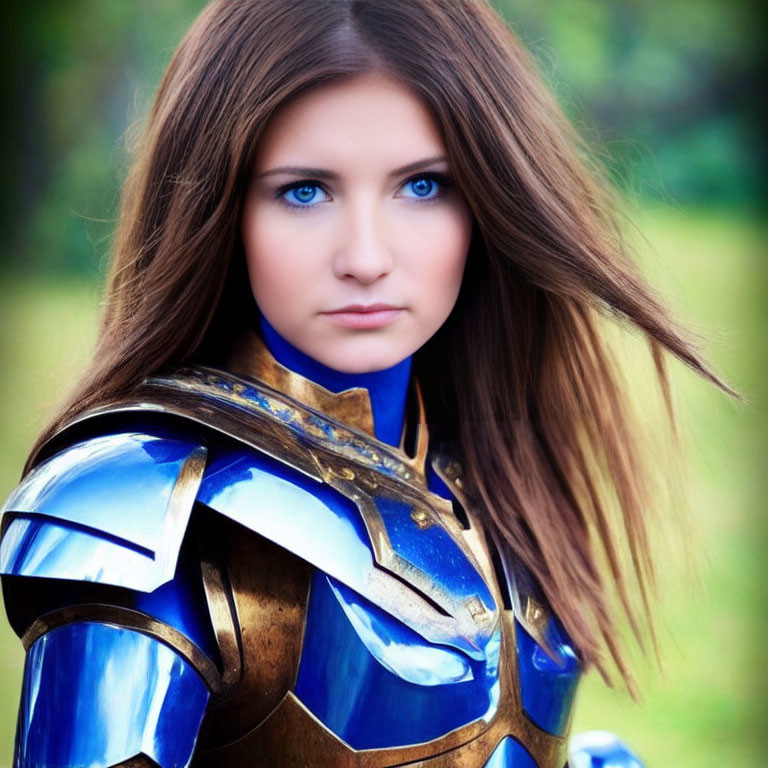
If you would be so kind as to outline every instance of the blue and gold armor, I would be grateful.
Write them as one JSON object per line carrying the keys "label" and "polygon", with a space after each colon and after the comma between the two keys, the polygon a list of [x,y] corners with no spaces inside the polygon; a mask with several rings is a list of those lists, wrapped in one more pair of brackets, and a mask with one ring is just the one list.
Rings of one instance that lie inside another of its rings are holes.
{"label": "blue and gold armor", "polygon": [[[27,651],[16,747],[15,766],[289,766],[471,768],[560,768],[566,764],[570,711],[580,671],[579,659],[557,619],[506,546],[487,533],[463,484],[461,466],[429,442],[421,404],[412,452],[378,439],[369,391],[359,387],[335,393],[279,363],[256,334],[245,336],[226,371],[198,366],[147,379],[131,396],[80,416],[49,442],[4,507],[0,561],[7,612]],[[582,739],[576,760],[591,760],[588,740]]]}

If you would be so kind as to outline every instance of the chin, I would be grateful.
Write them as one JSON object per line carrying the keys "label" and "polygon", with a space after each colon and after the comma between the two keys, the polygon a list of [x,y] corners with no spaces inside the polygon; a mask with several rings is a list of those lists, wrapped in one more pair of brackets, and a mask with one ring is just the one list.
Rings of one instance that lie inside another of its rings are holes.
{"label": "chin", "polygon": [[330,356],[319,361],[327,366],[343,373],[357,374],[368,373],[384,370],[392,367],[403,361],[410,353],[406,351],[399,352],[394,350],[387,354],[382,354],[382,350],[376,350],[374,354],[367,354],[358,350],[354,350],[347,354]]}

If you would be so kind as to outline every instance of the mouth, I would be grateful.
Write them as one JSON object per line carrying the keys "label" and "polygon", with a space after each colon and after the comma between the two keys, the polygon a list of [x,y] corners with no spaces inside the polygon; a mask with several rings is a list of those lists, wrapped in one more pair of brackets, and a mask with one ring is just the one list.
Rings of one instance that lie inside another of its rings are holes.
{"label": "mouth", "polygon": [[334,323],[346,327],[363,329],[380,327],[391,323],[405,310],[401,307],[379,303],[367,305],[357,304],[349,305],[332,311],[321,313]]}
{"label": "mouth", "polygon": [[350,304],[335,310],[332,310],[323,314],[349,313],[347,312],[367,313],[381,311],[388,311],[399,310],[402,308],[397,306],[381,303],[376,303],[367,305],[359,304]]}

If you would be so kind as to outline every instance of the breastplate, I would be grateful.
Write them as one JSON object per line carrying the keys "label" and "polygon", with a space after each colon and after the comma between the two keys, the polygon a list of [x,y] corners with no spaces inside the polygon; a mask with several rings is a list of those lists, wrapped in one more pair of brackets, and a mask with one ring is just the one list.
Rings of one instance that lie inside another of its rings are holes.
{"label": "breastplate", "polygon": [[[557,736],[537,726],[523,708],[515,634],[522,631],[510,609],[500,609],[493,643],[498,642],[497,655],[486,663],[457,664],[445,647],[431,646],[446,659],[432,659],[432,680],[422,666],[420,682],[404,681],[402,663],[393,672],[385,668],[361,639],[350,615],[356,603],[365,602],[317,569],[258,535],[226,524],[208,544],[225,557],[226,565],[207,560],[207,587],[213,602],[231,601],[238,622],[219,628],[220,637],[230,635],[224,663],[232,672],[232,689],[210,705],[192,765],[196,768],[258,764],[281,766],[336,766],[343,767],[426,766],[462,768],[519,768],[564,766],[566,758],[565,734]],[[417,663],[429,646],[421,638],[400,628],[401,653]],[[368,639],[378,631],[381,642],[392,642],[393,628],[368,622]],[[391,744],[357,748],[344,739],[361,735]],[[414,743],[402,725],[434,736]],[[487,572],[495,600],[504,603],[491,572]],[[468,679],[467,672],[487,674],[486,680]],[[360,614],[370,618],[370,605],[366,604]],[[451,682],[433,679],[441,672]]]}

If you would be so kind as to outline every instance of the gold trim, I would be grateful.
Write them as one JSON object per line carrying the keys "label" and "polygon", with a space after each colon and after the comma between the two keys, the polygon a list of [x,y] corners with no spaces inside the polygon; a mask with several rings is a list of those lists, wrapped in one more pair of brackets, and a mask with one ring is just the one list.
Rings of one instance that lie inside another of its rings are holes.
{"label": "gold trim", "polygon": [[193,762],[193,768],[220,768],[246,765],[257,755],[268,765],[281,766],[332,766],[336,768],[382,768],[403,764],[407,761],[423,759],[457,747],[475,738],[488,728],[489,722],[479,720],[461,727],[430,742],[404,747],[369,750],[355,750],[326,727],[303,703],[293,692],[289,691],[266,720],[237,741],[220,748],[200,750]]}
{"label": "gold trim", "polygon": [[[451,632],[478,638],[478,629],[466,605],[458,603],[442,591],[436,590],[432,579],[416,569],[393,552],[385,527],[371,496],[363,488],[375,489],[376,495],[393,495],[399,499],[417,503],[442,524],[479,573],[475,558],[463,538],[459,536],[460,526],[448,523],[453,513],[449,501],[427,490],[423,476],[417,485],[415,475],[396,459],[390,461],[383,452],[384,445],[359,433],[355,439],[364,445],[363,454],[344,452],[327,438],[307,443],[278,417],[245,407],[234,408],[228,403],[206,396],[208,390],[200,384],[200,377],[212,376],[229,384],[237,383],[237,379],[222,372],[188,369],[189,378],[175,378],[145,383],[135,397],[83,414],[74,424],[109,413],[156,412],[185,418],[227,435],[321,482],[325,481],[355,503],[363,514],[378,564],[412,586],[452,616],[458,616],[459,629],[453,626]],[[301,412],[301,407],[275,392],[274,401],[291,414]],[[435,625],[445,632],[447,616]],[[367,449],[382,446],[382,455]],[[352,430],[339,425],[339,429],[352,435]],[[346,478],[351,471],[354,475],[354,484]],[[387,467],[398,467],[392,474],[387,474]],[[264,390],[271,399],[273,395],[264,385]],[[493,631],[493,621],[484,631]],[[419,608],[414,613],[422,616],[423,610]],[[313,416],[331,424],[326,418]]]}
{"label": "gold trim", "polygon": [[455,537],[464,542],[464,549],[476,569],[483,577],[486,584],[493,584],[496,580],[487,546],[486,548],[479,533],[485,529],[479,517],[473,510],[465,491],[461,476],[461,465],[455,460],[448,460],[438,455],[432,459],[431,465],[437,476],[444,482],[464,511],[470,527],[465,530],[454,513],[452,504],[448,501],[443,514],[443,520],[447,527],[455,533]]}
{"label": "gold trim", "polygon": [[547,605],[537,600],[531,595],[522,593],[511,567],[503,553],[503,549],[500,545],[498,530],[494,529],[489,530],[489,535],[498,554],[508,585],[512,609],[519,623],[531,637],[545,652],[551,659],[557,659],[546,636],[546,630],[550,616],[550,611]]}
{"label": "gold trim", "polygon": [[225,694],[211,702],[200,735],[199,743],[211,748],[236,741],[265,719],[278,705],[287,691],[294,686],[300,662],[307,602],[312,570],[310,565],[281,547],[234,522],[224,521],[206,542],[224,556],[223,587],[234,611],[234,620],[242,654],[241,667],[236,684],[226,690]]}
{"label": "gold trim", "polygon": [[252,411],[235,410],[229,406],[204,399],[202,391],[196,391],[194,384],[190,379],[175,382],[169,378],[164,386],[155,386],[147,383],[140,385],[137,392],[132,395],[87,411],[74,418],[53,435],[30,460],[30,466],[36,465],[43,448],[57,443],[66,432],[91,420],[116,414],[158,413],[190,421],[224,435],[290,466],[318,482],[322,481],[298,436],[276,423]]}
{"label": "gold trim", "polygon": [[318,480],[329,484],[357,505],[364,519],[378,565],[413,587],[452,618],[452,635],[466,638],[477,649],[493,631],[498,619],[497,610],[478,611],[472,595],[459,600],[432,578],[395,552],[375,499],[392,497],[418,507],[421,522],[414,521],[414,528],[425,530],[429,521],[440,524],[482,579],[483,573],[457,522],[448,523],[453,515],[450,502],[427,489],[423,463],[426,455],[428,438],[422,402],[420,406],[419,446],[413,459],[403,452],[305,407],[265,384],[249,381],[216,369],[188,368],[168,377],[158,377],[147,380],[139,387],[133,397],[81,416],[79,421],[105,413],[155,411],[193,420],[228,435]]}
{"label": "gold trim", "polygon": [[242,651],[240,634],[221,567],[211,557],[204,555],[201,559],[201,572],[206,601],[218,645],[222,663],[221,677],[224,689],[218,696],[225,696],[240,683],[242,675]]}
{"label": "gold trim", "polygon": [[[461,534],[472,551],[478,555],[475,562],[488,584],[497,584],[500,593],[502,585],[498,584],[488,543],[480,533],[484,528],[467,496],[463,479],[463,469],[460,463],[454,460],[445,460],[439,456],[432,460],[432,466],[436,473],[446,484],[462,506],[469,522],[469,530],[461,529]],[[546,630],[550,615],[548,607],[531,596],[520,594],[501,549],[496,528],[489,528],[489,535],[498,554],[501,565],[504,570],[514,614],[523,627],[539,646],[554,660],[555,655],[546,637]],[[480,567],[480,563],[484,564],[485,568]]]}
{"label": "gold trim", "polygon": [[264,342],[254,329],[246,329],[237,340],[226,362],[227,369],[236,374],[260,381],[313,409],[326,414],[337,421],[351,425],[370,436],[375,437],[373,412],[368,390],[362,387],[356,387],[335,393],[282,365],[275,359]]}
{"label": "gold trim", "polygon": [[207,458],[207,448],[202,445],[193,450],[183,463],[170,495],[163,524],[164,530],[161,539],[163,545],[161,549],[166,558],[163,570],[165,574],[174,572],[181,544],[205,469]]}
{"label": "gold trim", "polygon": [[98,623],[137,631],[154,638],[168,646],[190,663],[201,676],[212,693],[218,693],[223,689],[221,677],[214,663],[199,646],[173,627],[143,612],[123,607],[97,603],[85,603],[55,610],[41,616],[33,622],[21,638],[22,644],[26,652],[42,636],[55,629],[78,622]]}
{"label": "gold trim", "polygon": [[65,432],[92,419],[113,414],[136,412],[162,413],[190,420],[233,438],[283,462],[289,457],[294,468],[319,481],[313,462],[306,457],[308,443],[316,449],[346,459],[348,463],[373,469],[378,473],[396,478],[421,492],[437,496],[427,489],[423,461],[428,449],[428,433],[422,409],[419,428],[417,455],[412,458],[399,448],[383,442],[360,430],[312,409],[264,383],[241,378],[226,371],[199,366],[183,368],[168,376],[157,376],[146,379],[128,396],[81,413],[56,432],[30,460],[30,466],[36,464],[43,448],[57,443]]}
{"label": "gold trim", "polygon": [[417,429],[417,440],[416,453],[412,460],[412,464],[416,473],[421,477],[425,477],[425,467],[429,446],[429,433],[426,418],[423,398],[418,380],[415,380],[415,385],[418,404],[419,418]]}

